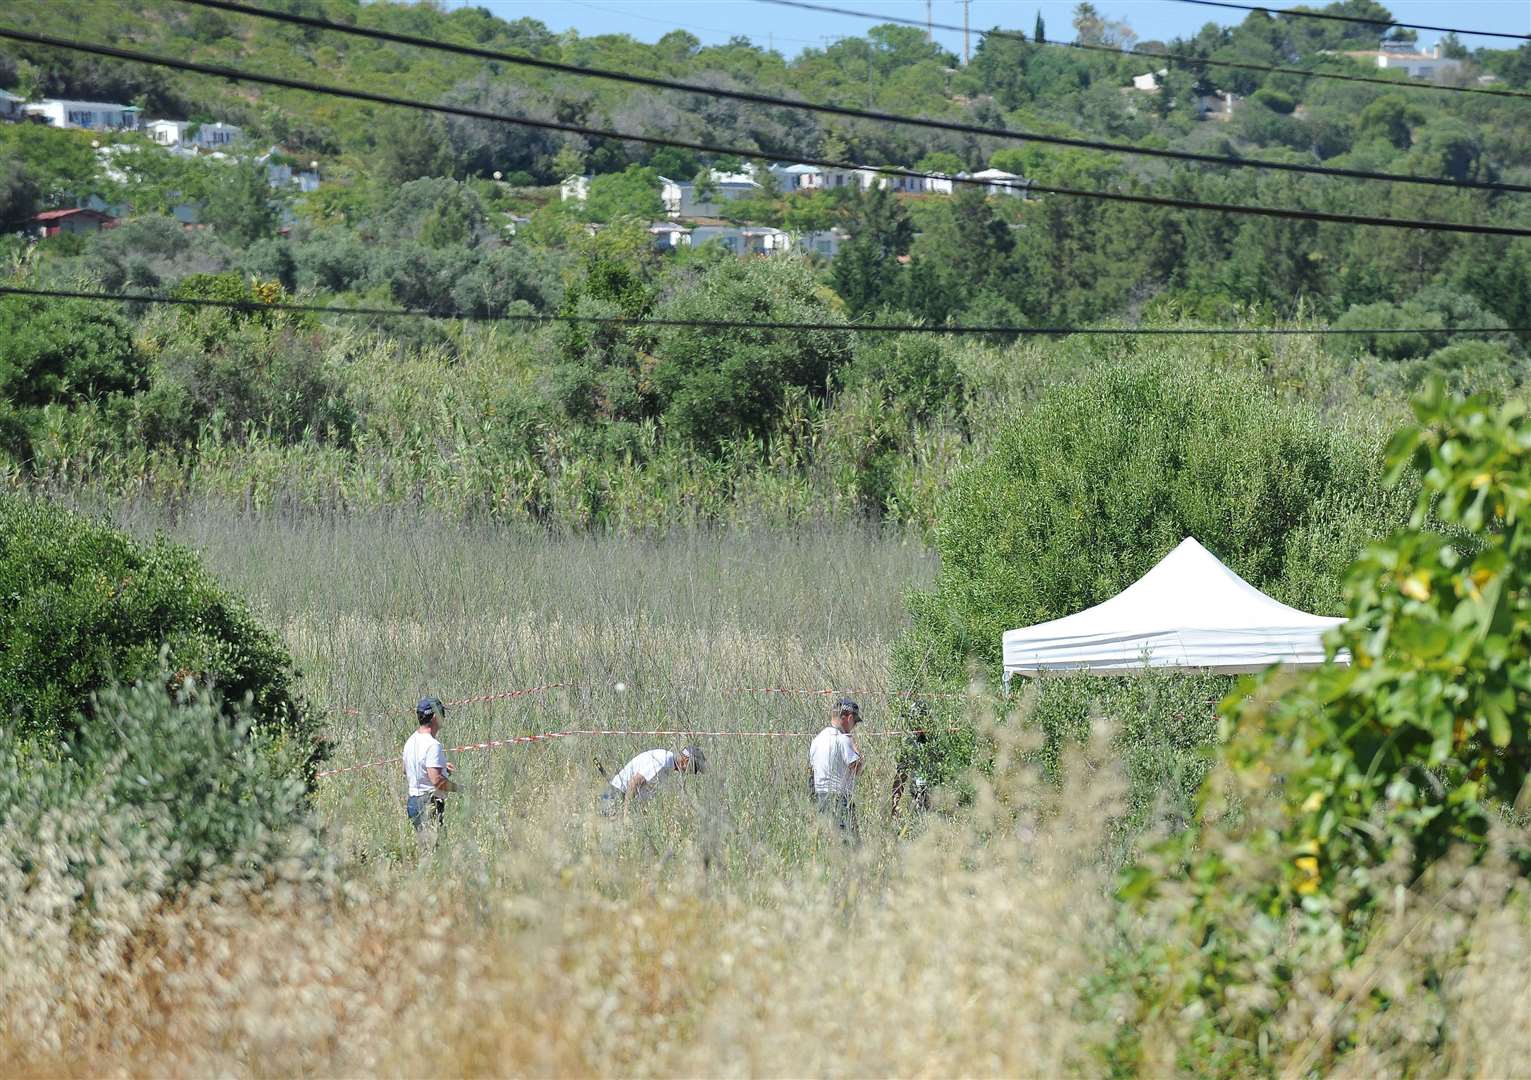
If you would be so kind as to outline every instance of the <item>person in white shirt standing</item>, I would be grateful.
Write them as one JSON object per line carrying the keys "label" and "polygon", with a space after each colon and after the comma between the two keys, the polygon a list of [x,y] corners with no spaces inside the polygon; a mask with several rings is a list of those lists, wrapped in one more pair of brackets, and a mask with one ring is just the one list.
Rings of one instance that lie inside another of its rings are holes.
{"label": "person in white shirt standing", "polygon": [[700,747],[692,746],[675,753],[664,749],[656,749],[644,752],[634,757],[610,779],[601,796],[602,813],[612,813],[619,804],[624,808],[634,803],[642,804],[653,796],[665,778],[674,772],[700,774],[705,769],[705,756]]}
{"label": "person in white shirt standing", "polygon": [[456,789],[449,777],[453,769],[437,736],[446,709],[439,698],[424,698],[417,705],[417,729],[404,744],[402,759],[406,783],[406,810],[408,819],[418,834],[427,823],[439,827],[444,821],[445,793]]}
{"label": "person in white shirt standing", "polygon": [[860,718],[859,705],[849,697],[842,697],[835,703],[830,723],[811,741],[808,757],[812,791],[818,811],[830,817],[848,841],[858,842],[859,834],[853,797],[856,781],[863,767],[863,760],[852,733]]}

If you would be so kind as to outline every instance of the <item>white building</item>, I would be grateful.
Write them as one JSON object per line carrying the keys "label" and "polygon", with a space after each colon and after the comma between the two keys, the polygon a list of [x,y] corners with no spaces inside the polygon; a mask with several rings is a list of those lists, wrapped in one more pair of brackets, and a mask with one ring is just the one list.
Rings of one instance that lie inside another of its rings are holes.
{"label": "white building", "polygon": [[192,148],[210,150],[223,149],[243,138],[243,130],[238,126],[221,122],[205,123],[161,119],[147,122],[143,127],[150,139],[158,145],[169,148]]}
{"label": "white building", "polygon": [[848,168],[830,168],[804,164],[795,164],[786,166],[774,165],[769,169],[777,178],[781,192],[830,190],[852,186],[861,182],[859,176],[860,170]]}
{"label": "white building", "polygon": [[973,174],[972,179],[983,182],[983,190],[989,195],[1023,196],[1028,182],[1016,174],[993,168],[989,168]]}
{"label": "white building", "polygon": [[24,105],[26,115],[40,118],[50,126],[102,131],[123,130],[136,130],[139,126],[139,108],[119,104],[59,99],[46,99],[40,102]]}
{"label": "white building", "polygon": [[1429,53],[1415,52],[1410,42],[1383,42],[1379,50],[1349,51],[1345,55],[1369,63],[1374,61],[1377,68],[1387,70],[1402,71],[1411,78],[1437,80],[1459,74],[1462,68],[1460,61],[1442,56],[1441,46],[1437,43]]}
{"label": "white building", "polygon": [[25,98],[7,91],[0,90],[0,120],[19,121],[25,117]]}
{"label": "white building", "polygon": [[693,230],[671,221],[657,222],[649,227],[648,232],[653,238],[653,246],[657,251],[671,252],[691,245]]}
{"label": "white building", "polygon": [[793,238],[790,234],[778,228],[763,226],[748,226],[740,230],[744,245],[744,254],[769,255],[783,254],[791,250]]}
{"label": "white building", "polygon": [[1240,99],[1230,92],[1219,91],[1212,94],[1198,96],[1196,107],[1197,115],[1199,119],[1227,120],[1231,117]]}
{"label": "white building", "polygon": [[700,224],[691,229],[691,245],[700,246],[714,241],[736,255],[742,255],[744,251],[744,244],[741,227],[719,224]]}
{"label": "white building", "polygon": [[574,200],[582,203],[586,201],[592,176],[588,175],[581,175],[575,174],[567,177],[560,183],[560,193],[561,201],[567,201]]}
{"label": "white building", "polygon": [[[934,173],[924,179],[924,188],[927,193],[933,194],[952,195],[954,190],[954,178],[948,174]],[[963,172],[956,175],[960,178],[966,178],[967,174]]]}
{"label": "white building", "polygon": [[880,188],[903,193],[916,194],[927,190],[924,177],[886,173],[874,168],[866,167],[856,170],[855,176],[863,191],[870,190],[874,185]]}
{"label": "white building", "polygon": [[1157,92],[1160,88],[1162,78],[1167,75],[1167,69],[1160,69],[1156,72],[1149,72],[1132,77],[1133,89],[1145,92]]}
{"label": "white building", "polygon": [[840,248],[849,238],[849,233],[837,227],[831,229],[807,233],[797,238],[797,250],[811,253],[826,259],[833,259],[838,253]]}
{"label": "white building", "polygon": [[722,173],[710,171],[709,189],[698,190],[697,185],[688,181],[676,181],[663,176],[659,178],[661,186],[660,196],[667,215],[672,218],[718,217],[723,203],[761,195],[762,189],[749,173]]}
{"label": "white building", "polygon": [[268,185],[273,188],[296,187],[300,192],[307,193],[317,190],[320,185],[320,176],[316,169],[296,169],[287,163],[266,163]]}
{"label": "white building", "polygon": [[819,189],[822,185],[823,170],[816,166],[803,164],[782,165],[775,164],[768,166],[768,171],[775,177],[779,191],[785,195],[798,191]]}

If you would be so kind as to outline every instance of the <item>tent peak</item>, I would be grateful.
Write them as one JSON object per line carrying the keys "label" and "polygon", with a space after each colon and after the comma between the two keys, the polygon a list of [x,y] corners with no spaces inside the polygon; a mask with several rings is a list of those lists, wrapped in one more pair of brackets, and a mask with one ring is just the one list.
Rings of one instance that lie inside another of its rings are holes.
{"label": "tent peak", "polygon": [[1324,661],[1323,632],[1345,620],[1313,615],[1281,603],[1249,583],[1191,536],[1187,536],[1136,581],[1108,600],[1065,617],[1003,634],[1004,667],[1007,675],[1051,669],[1083,669],[1104,673],[1148,666],[1197,668],[1229,672],[1255,670],[1276,662],[1306,667]]}

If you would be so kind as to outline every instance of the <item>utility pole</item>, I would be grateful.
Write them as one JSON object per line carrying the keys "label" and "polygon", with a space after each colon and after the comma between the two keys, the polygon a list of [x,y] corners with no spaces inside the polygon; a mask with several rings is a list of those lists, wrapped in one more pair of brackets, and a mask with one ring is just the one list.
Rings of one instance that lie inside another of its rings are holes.
{"label": "utility pole", "polygon": [[964,66],[967,66],[970,61],[969,11],[971,0],[960,0],[964,9],[963,20],[964,46]]}
{"label": "utility pole", "polygon": [[927,43],[933,42],[933,35],[932,0],[926,0],[927,14]]}

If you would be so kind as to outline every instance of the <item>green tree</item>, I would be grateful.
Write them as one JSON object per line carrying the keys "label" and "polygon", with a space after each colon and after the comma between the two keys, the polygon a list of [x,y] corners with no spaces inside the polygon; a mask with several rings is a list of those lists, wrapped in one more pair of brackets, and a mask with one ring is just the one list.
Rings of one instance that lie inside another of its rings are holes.
{"label": "green tree", "polygon": [[[676,327],[660,331],[650,376],[667,428],[701,446],[715,449],[732,439],[745,435],[764,436],[771,430],[788,395],[797,392],[816,398],[825,397],[835,373],[852,358],[849,335],[831,330],[795,332],[765,331],[719,333],[712,329]],[[799,261],[781,259],[743,260],[730,259],[714,265],[694,287],[655,309],[656,316],[674,319],[712,319],[827,323],[841,320],[825,302],[813,273]]]}
{"label": "green tree", "polygon": [[229,715],[241,708],[272,738],[284,740],[310,768],[323,756],[316,718],[297,695],[291,659],[277,638],[258,624],[244,603],[220,589],[191,552],[161,539],[143,545],[101,520],[89,520],[40,499],[0,494],[0,589],[8,600],[0,609],[0,692],[13,733],[48,743],[68,738],[95,709],[94,697],[114,684],[170,675],[175,688],[191,683],[221,692]]}
{"label": "green tree", "polygon": [[0,228],[7,232],[14,231],[37,211],[38,188],[26,165],[18,158],[9,152],[0,152]]}
{"label": "green tree", "polygon": [[1387,94],[1375,100],[1362,111],[1358,119],[1358,131],[1362,137],[1379,138],[1400,150],[1407,150],[1411,145],[1413,127],[1423,122],[1425,118],[1423,113],[1401,94]]}
{"label": "green tree", "polygon": [[[1167,999],[1148,996],[1161,1008],[1194,1007],[1219,1028],[1203,1034],[1209,1045],[1258,1039],[1288,1002],[1289,984],[1278,979],[1265,1000],[1229,1008],[1250,970],[1269,967],[1272,933],[1348,965],[1369,949],[1374,920],[1451,852],[1470,865],[1485,855],[1495,826],[1522,812],[1531,758],[1531,543],[1531,428],[1524,403],[1448,398],[1437,384],[1414,403],[1415,422],[1398,433],[1388,450],[1389,475],[1418,492],[1408,524],[1365,550],[1346,581],[1347,622],[1333,633],[1329,662],[1307,674],[1271,673],[1248,682],[1224,702],[1227,765],[1207,786],[1208,805],[1241,800],[1243,813],[1207,816],[1167,847],[1158,874],[1145,868],[1130,879],[1128,895],[1153,898],[1161,882],[1175,880],[1189,923],[1179,954],[1153,946],[1144,970],[1177,973]],[[1387,1008],[1391,993],[1371,979],[1360,986],[1355,1008]],[[1270,929],[1248,936],[1233,912],[1261,912]],[[1510,868],[1531,872],[1531,854],[1511,849]]]}
{"label": "green tree", "polygon": [[249,244],[274,232],[279,218],[264,166],[256,163],[229,166],[220,171],[219,178],[209,185],[202,213],[203,221],[212,226],[225,241],[234,245]]}
{"label": "green tree", "polygon": [[953,175],[964,170],[965,166],[961,158],[955,154],[948,151],[933,151],[924,155],[915,166],[918,171]]}
{"label": "green tree", "polygon": [[858,314],[886,304],[898,297],[902,287],[902,274],[898,258],[908,253],[913,235],[913,228],[906,211],[890,191],[875,185],[851,202],[846,227],[852,236],[839,250],[831,269],[831,284],[853,313]]}
{"label": "green tree", "polygon": [[451,176],[456,171],[445,121],[437,114],[393,109],[384,111],[376,126],[375,177],[386,190],[423,177]]}
{"label": "green tree", "polygon": [[653,168],[630,164],[623,172],[597,175],[591,181],[587,198],[583,206],[583,214],[589,221],[608,222],[624,217],[638,218],[647,221],[660,217],[664,212],[660,194],[659,173]]}
{"label": "green tree", "polygon": [[566,143],[559,148],[552,161],[552,169],[555,175],[560,181],[572,175],[583,175],[585,168],[585,155],[572,145]]}
{"label": "green tree", "polygon": [[129,325],[111,308],[85,301],[12,296],[0,300],[0,385],[0,448],[23,462],[30,457],[31,435],[44,407],[57,404],[73,406],[118,394],[133,394],[145,388],[148,370],[147,361],[135,346]]}

